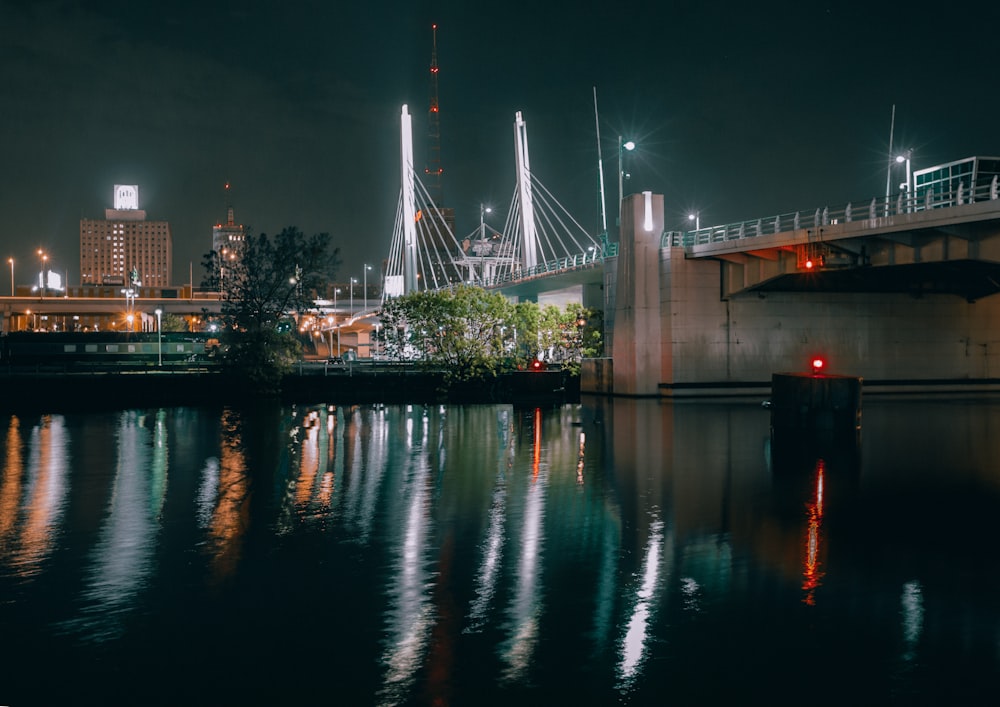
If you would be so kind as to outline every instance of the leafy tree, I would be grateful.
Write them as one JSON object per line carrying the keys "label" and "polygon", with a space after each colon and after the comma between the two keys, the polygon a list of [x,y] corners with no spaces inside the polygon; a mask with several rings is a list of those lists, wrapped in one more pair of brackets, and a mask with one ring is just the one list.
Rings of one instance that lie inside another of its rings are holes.
{"label": "leafy tree", "polygon": [[162,332],[183,332],[188,330],[187,320],[182,316],[171,313],[164,313],[161,318],[160,326]]}
{"label": "leafy tree", "polygon": [[326,232],[307,236],[295,227],[289,227],[274,236],[248,234],[243,242],[227,245],[227,257],[223,260],[215,250],[207,254],[202,262],[207,272],[202,284],[219,289],[222,297],[221,316],[223,327],[222,335],[229,347],[226,361],[248,377],[262,391],[276,390],[282,377],[288,372],[299,355],[300,347],[289,327],[280,327],[279,323],[308,309],[320,294],[324,294],[339,265],[339,249],[332,247],[331,237]]}
{"label": "leafy tree", "polygon": [[532,302],[511,303],[501,295],[470,286],[460,286],[450,291],[423,291],[388,300],[380,313],[385,332],[385,351],[389,357],[404,360],[416,359],[430,366],[444,368],[450,380],[490,377],[503,370],[526,367],[530,360],[537,357],[562,365],[572,373],[578,372],[581,358],[600,354],[600,315],[575,303],[562,310],[552,305],[543,308]]}
{"label": "leafy tree", "polygon": [[386,333],[386,353],[391,357],[399,359],[417,359],[431,366],[444,368],[449,379],[462,380],[495,376],[502,366],[506,342],[504,335],[513,316],[514,306],[498,293],[490,293],[478,287],[460,286],[451,291],[423,291],[387,300],[380,314]]}

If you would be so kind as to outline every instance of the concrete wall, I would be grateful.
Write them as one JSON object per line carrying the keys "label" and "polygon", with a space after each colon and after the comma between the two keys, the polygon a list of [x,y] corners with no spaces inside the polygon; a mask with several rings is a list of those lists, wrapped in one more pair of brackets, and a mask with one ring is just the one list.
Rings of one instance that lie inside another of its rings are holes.
{"label": "concrete wall", "polygon": [[1000,296],[971,303],[951,294],[918,297],[902,294],[770,293],[763,296],[751,293],[720,298],[721,263],[701,260],[685,260],[681,249],[669,249],[661,254],[663,290],[661,315],[671,323],[662,327],[671,337],[663,343],[672,350],[672,366],[663,383],[681,388],[694,384],[768,383],[773,372],[808,370],[810,357],[821,355],[827,359],[830,372],[863,377],[869,381],[928,381],[936,379],[980,379],[1000,377]]}

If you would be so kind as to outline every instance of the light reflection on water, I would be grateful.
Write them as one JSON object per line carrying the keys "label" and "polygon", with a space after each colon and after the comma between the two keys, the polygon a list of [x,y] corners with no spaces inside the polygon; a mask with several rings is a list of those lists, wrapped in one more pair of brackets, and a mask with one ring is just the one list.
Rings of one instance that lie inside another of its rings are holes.
{"label": "light reflection on water", "polygon": [[[165,684],[159,702],[212,703],[282,696],[298,702],[337,699],[356,704],[503,704],[549,700],[581,704],[746,701],[800,697],[814,686],[815,665],[869,687],[861,699],[844,680],[826,683],[810,702],[904,704],[916,696],[955,697],[937,678],[948,674],[961,684],[960,697],[978,696],[1000,664],[999,572],[992,561],[992,522],[1000,508],[1000,403],[868,403],[861,454],[787,457],[770,448],[767,415],[756,405],[599,400],[551,409],[515,409],[508,406],[299,406],[252,411],[175,409],[6,419],[0,450],[0,624],[22,651],[4,666],[15,681],[0,703],[54,702],[71,694],[40,678],[38,657],[53,650],[66,657],[67,684]],[[192,695],[189,677],[206,664],[235,676]],[[325,677],[288,682],[289,674]]]}

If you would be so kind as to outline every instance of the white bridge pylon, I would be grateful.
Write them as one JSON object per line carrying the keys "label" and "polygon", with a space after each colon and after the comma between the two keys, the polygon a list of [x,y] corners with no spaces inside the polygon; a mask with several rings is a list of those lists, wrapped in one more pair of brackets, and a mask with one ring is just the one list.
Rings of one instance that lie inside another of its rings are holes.
{"label": "white bridge pylon", "polygon": [[407,105],[403,105],[401,113],[401,189],[385,273],[383,298],[425,290],[437,290],[464,283],[488,286],[534,274],[546,264],[572,258],[592,261],[601,254],[601,242],[583,228],[537,179],[531,172],[528,150],[526,123],[518,110],[514,120],[516,176],[516,186],[503,230],[499,231],[484,224],[462,239],[456,237],[449,223],[451,211],[434,203],[427,190],[417,178],[413,166],[412,122]]}

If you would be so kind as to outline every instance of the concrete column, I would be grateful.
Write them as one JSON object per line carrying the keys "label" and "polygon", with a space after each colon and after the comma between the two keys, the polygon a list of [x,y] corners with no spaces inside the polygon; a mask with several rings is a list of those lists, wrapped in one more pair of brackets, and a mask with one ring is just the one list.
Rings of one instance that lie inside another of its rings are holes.
{"label": "concrete column", "polygon": [[615,395],[644,396],[658,396],[658,385],[662,378],[661,363],[660,288],[660,242],[663,229],[663,196],[646,192],[629,196],[623,201],[617,275],[614,322],[613,361],[613,391]]}

